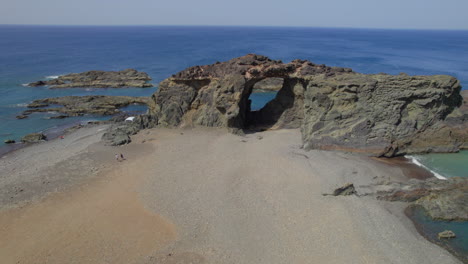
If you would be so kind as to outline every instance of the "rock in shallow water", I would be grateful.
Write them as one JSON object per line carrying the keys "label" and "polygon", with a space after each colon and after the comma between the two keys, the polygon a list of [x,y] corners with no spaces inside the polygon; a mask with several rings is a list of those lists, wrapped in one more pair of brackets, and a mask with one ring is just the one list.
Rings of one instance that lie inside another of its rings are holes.
{"label": "rock in shallow water", "polygon": [[44,134],[40,133],[32,133],[27,135],[26,135],[20,140],[24,143],[35,143],[46,140],[46,136]]}
{"label": "rock in shallow water", "polygon": [[402,183],[391,183],[385,186],[386,190],[378,192],[378,198],[383,200],[411,202],[415,206],[421,206],[430,217],[435,220],[452,221],[468,221],[468,178],[454,177],[446,180],[441,180],[434,178],[423,180],[413,180]]}
{"label": "rock in shallow water", "polygon": [[445,230],[445,231],[438,233],[438,238],[441,239],[451,239],[456,237],[455,233],[453,231],[449,230]]}

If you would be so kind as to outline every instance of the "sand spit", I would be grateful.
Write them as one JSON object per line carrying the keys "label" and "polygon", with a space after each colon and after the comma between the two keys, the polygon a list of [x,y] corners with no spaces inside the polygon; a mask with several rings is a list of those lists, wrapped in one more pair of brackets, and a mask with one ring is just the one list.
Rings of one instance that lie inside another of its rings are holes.
{"label": "sand spit", "polygon": [[[96,176],[84,177],[82,181],[40,200],[0,212],[0,259],[2,263],[107,263],[461,263],[446,251],[422,238],[402,211],[403,204],[380,201],[370,196],[331,197],[322,195],[347,182],[353,182],[360,194],[372,192],[370,184],[375,179],[391,178],[404,179],[403,170],[353,154],[318,151],[306,152],[300,149],[301,139],[299,130],[281,130],[236,136],[219,129],[203,129],[189,130],[153,129],[140,132],[129,146],[115,148],[103,146],[89,137],[80,139],[82,149],[61,162],[72,162],[85,152],[97,170]],[[11,170],[7,178],[2,168],[0,190],[11,189],[16,184],[28,182],[33,186],[36,179]],[[128,158],[123,162],[114,161],[115,151],[124,153]],[[14,158],[21,162],[21,156],[31,152],[26,151],[0,160],[7,162]],[[1,200],[4,207],[15,202]],[[60,166],[62,172],[73,166]],[[28,180],[14,182],[22,177]],[[64,177],[72,178],[70,173]]]}

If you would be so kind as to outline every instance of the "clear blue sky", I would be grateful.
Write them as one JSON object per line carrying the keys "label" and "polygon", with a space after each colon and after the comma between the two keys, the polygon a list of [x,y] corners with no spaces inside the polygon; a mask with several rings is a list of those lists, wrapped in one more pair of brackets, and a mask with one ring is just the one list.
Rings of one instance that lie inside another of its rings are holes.
{"label": "clear blue sky", "polygon": [[178,0],[44,0],[0,0],[0,24],[86,25],[237,25],[282,26],[334,27],[385,28],[452,29],[468,29],[468,0],[313,0]]}

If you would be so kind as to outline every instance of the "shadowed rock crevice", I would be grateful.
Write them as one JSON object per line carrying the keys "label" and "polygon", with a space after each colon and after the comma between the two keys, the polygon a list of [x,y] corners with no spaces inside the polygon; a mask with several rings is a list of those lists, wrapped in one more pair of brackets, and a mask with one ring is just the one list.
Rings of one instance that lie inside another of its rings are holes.
{"label": "shadowed rock crevice", "polygon": [[285,78],[282,82],[282,87],[278,92],[275,98],[269,102],[262,108],[260,110],[247,112],[246,127],[251,129],[260,128],[266,129],[289,128],[299,128],[303,119],[303,97],[305,84],[301,79],[291,78]]}

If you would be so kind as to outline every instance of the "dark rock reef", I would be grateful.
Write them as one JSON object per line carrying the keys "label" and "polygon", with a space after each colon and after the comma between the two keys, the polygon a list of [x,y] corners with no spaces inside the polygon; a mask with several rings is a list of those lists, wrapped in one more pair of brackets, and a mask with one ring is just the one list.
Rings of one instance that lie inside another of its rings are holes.
{"label": "dark rock reef", "polygon": [[[190,67],[161,82],[158,91],[152,96],[155,106],[149,111],[148,126],[164,126],[168,127],[185,126],[227,127],[231,132],[242,133],[244,129],[301,128],[304,148],[333,150],[354,151],[373,156],[385,156],[389,157],[413,153],[434,152],[453,152],[467,147],[466,113],[459,109],[462,103],[460,82],[454,77],[442,75],[428,76],[419,76],[376,74],[367,75],[353,72],[350,68],[331,67],[315,64],[309,61],[297,60],[288,63],[272,60],[264,56],[250,54],[224,62],[210,65]],[[258,111],[251,111],[249,97],[255,87],[270,78],[275,78],[274,83],[282,83],[275,99]]]}
{"label": "dark rock reef", "polygon": [[27,85],[32,87],[43,86],[49,86],[52,88],[109,88],[134,87],[144,88],[154,86],[147,82],[151,80],[147,73],[137,71],[133,69],[127,69],[122,71],[89,71],[81,73],[74,73],[61,76],[55,79],[30,83]]}
{"label": "dark rock reef", "polygon": [[377,193],[379,199],[391,201],[397,201],[410,202],[412,206],[421,206],[433,220],[454,221],[468,221],[468,188],[468,178],[454,177],[446,180],[441,180],[434,178],[423,180],[412,180],[403,183],[399,182],[388,182],[377,184],[380,189]]}
{"label": "dark rock reef", "polygon": [[101,115],[114,115],[120,113],[119,107],[120,108],[133,104],[146,105],[150,108],[152,108],[152,101],[147,97],[114,96],[67,96],[63,97],[49,98],[35,100],[27,106],[29,109],[23,112],[22,116],[26,116],[36,112],[56,112],[62,114],[51,118],[65,118],[71,116],[81,116],[86,114]]}

